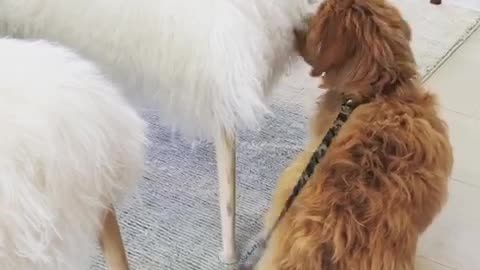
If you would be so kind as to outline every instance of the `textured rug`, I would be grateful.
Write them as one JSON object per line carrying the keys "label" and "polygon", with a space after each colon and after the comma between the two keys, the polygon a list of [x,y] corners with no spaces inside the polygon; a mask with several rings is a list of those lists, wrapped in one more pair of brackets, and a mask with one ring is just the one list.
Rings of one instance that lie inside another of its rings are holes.
{"label": "textured rug", "polygon": [[[224,269],[218,260],[220,241],[219,212],[217,206],[217,191],[215,157],[212,144],[203,143],[192,144],[163,126],[154,112],[147,112],[143,114],[150,124],[150,139],[152,144],[148,154],[147,170],[136,194],[120,211],[121,224],[132,270],[203,270]],[[308,78],[308,69],[303,63],[299,62],[294,64],[276,90],[271,106],[274,114],[264,120],[261,131],[241,132],[238,144],[238,227],[237,232],[239,249],[244,248],[246,244],[261,228],[263,215],[267,209],[277,176],[301,150],[306,140],[307,120],[316,97],[321,93],[312,79]],[[446,5],[436,6],[430,5],[427,0],[395,0],[412,26],[414,34],[413,48],[423,75],[427,77],[449,56],[480,23],[480,12]],[[98,255],[91,269],[96,270],[105,269],[103,258]]]}

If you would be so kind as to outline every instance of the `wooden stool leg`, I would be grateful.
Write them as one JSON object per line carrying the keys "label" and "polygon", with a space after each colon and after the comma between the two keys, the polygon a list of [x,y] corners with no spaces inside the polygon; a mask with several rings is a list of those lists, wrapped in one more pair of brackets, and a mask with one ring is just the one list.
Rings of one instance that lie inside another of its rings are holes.
{"label": "wooden stool leg", "polygon": [[129,270],[128,262],[119,227],[115,213],[114,207],[112,207],[107,213],[103,224],[103,228],[99,239],[100,243],[105,259],[107,265],[110,270]]}
{"label": "wooden stool leg", "polygon": [[216,149],[217,168],[219,185],[219,204],[221,216],[222,237],[223,251],[222,258],[225,264],[232,264],[237,262],[237,257],[235,243],[235,232],[236,198],[236,156],[235,135],[229,135],[224,129],[215,137]]}

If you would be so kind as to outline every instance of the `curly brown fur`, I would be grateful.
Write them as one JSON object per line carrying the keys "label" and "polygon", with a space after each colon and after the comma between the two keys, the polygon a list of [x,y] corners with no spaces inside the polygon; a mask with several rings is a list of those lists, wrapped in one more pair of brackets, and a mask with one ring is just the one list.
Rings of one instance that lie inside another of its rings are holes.
{"label": "curly brown fur", "polygon": [[367,102],[355,110],[330,147],[326,155],[317,166],[314,174],[273,234],[265,254],[256,269],[262,270],[413,270],[418,237],[432,222],[441,209],[447,197],[447,183],[451,170],[453,159],[446,126],[437,114],[435,97],[424,89],[421,83],[409,43],[411,36],[410,29],[396,8],[382,0],[325,0],[312,20],[307,33],[298,33],[299,50],[313,69],[312,75],[317,76],[324,73],[323,85],[328,91],[319,104],[319,110],[313,122],[314,137],[309,146],[281,176],[274,197],[273,205],[267,216],[266,229],[270,228],[278,216],[308,160],[339,111],[344,96]]}

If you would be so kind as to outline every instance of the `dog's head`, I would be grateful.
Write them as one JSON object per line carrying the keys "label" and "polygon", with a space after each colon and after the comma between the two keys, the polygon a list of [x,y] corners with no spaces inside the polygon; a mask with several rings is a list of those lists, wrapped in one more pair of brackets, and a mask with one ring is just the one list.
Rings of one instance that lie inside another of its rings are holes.
{"label": "dog's head", "polygon": [[325,0],[318,9],[316,14],[311,18],[308,31],[304,33],[297,33],[298,49],[307,62],[312,66],[312,76],[331,73],[337,76],[342,75],[345,79],[348,75],[349,82],[361,82],[369,84],[376,84],[380,82],[388,83],[397,80],[399,76],[412,76],[416,73],[413,55],[409,45],[411,38],[411,31],[409,26],[397,9],[383,0]]}

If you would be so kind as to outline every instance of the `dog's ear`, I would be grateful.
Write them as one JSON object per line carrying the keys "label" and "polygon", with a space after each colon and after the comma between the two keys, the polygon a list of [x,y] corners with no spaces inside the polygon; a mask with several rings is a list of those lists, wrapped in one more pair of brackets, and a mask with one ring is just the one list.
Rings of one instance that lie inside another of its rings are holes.
{"label": "dog's ear", "polygon": [[311,74],[313,76],[318,76],[337,66],[344,64],[354,51],[355,41],[351,31],[346,31],[345,22],[345,18],[342,16],[344,12],[338,12],[332,9],[328,4],[324,4],[319,9],[317,13],[310,23],[309,31],[306,40],[306,49],[307,61],[313,67]]}
{"label": "dog's ear", "polygon": [[311,65],[313,63],[311,63],[307,53],[306,46],[306,41],[307,33],[306,31],[298,30],[294,30],[295,38],[295,48],[301,57],[303,57],[306,62]]}
{"label": "dog's ear", "polygon": [[408,40],[409,41],[411,41],[412,37],[412,31],[410,26],[407,21],[402,19],[401,24],[402,22],[402,30],[404,34]]}

